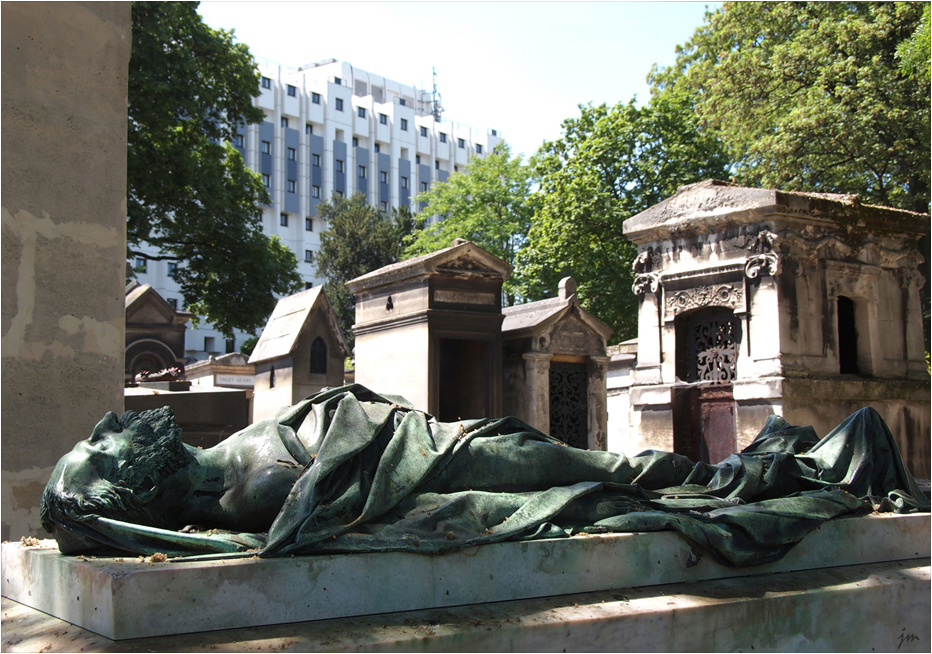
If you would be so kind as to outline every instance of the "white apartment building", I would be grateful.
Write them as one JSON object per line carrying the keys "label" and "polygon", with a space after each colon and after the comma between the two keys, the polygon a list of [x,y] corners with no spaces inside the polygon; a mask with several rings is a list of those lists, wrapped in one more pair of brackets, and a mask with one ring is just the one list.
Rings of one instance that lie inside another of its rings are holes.
{"label": "white apartment building", "polygon": [[[479,131],[456,122],[440,121],[430,92],[363,71],[345,62],[330,60],[293,69],[268,62],[260,62],[261,94],[254,102],[266,112],[264,122],[241,129],[233,145],[240,151],[247,166],[261,174],[272,203],[262,208],[262,229],[268,234],[276,234],[293,250],[299,262],[299,271],[307,288],[326,281],[316,276],[315,258],[320,245],[320,233],[328,228],[316,215],[316,206],[336,195],[364,194],[371,205],[384,210],[410,204],[415,196],[463,168],[472,157],[486,155],[502,139],[496,130]],[[203,322],[196,328],[188,327],[184,354],[197,359],[237,350],[248,334],[237,333],[231,343],[210,325]],[[184,308],[179,286],[172,278],[173,262],[139,260],[136,267],[145,262],[145,272],[136,272],[140,283],[150,283],[173,307]]]}

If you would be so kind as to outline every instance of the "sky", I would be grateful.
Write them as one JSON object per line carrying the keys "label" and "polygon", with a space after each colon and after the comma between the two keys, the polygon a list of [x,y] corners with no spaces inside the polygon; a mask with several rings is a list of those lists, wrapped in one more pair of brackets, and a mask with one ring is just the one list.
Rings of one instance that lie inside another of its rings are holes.
{"label": "sky", "polygon": [[626,102],[635,96],[640,104],[649,101],[648,75],[653,64],[669,67],[675,60],[675,45],[685,43],[702,23],[706,8],[717,8],[721,3],[692,2],[532,1],[494,2],[415,1],[269,2],[204,0],[198,10],[208,26],[235,31],[236,40],[247,44],[255,57],[292,67],[334,58],[377,75],[428,90],[432,89],[432,69],[436,69],[438,89],[445,110],[442,118],[480,129],[496,128],[515,152],[531,156],[545,140],[558,139],[563,119],[579,116],[578,105]]}

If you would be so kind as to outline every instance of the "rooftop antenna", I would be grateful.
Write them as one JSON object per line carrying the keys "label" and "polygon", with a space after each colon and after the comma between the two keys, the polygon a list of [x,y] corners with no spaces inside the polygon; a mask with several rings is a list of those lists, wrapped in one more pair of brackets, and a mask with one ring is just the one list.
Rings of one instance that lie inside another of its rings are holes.
{"label": "rooftop antenna", "polygon": [[431,96],[431,113],[436,122],[441,122],[441,115],[444,110],[441,105],[441,96],[437,89],[437,75],[435,67],[432,67],[433,85],[433,90]]}

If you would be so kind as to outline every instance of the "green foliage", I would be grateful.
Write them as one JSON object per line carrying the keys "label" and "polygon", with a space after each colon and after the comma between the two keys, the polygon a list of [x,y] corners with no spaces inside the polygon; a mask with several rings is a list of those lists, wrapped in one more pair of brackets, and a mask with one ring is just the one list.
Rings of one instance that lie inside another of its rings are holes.
{"label": "green foliage", "polygon": [[524,295],[535,299],[555,295],[560,278],[571,274],[578,283],[577,293],[586,308],[615,330],[611,341],[617,342],[636,336],[637,299],[630,289],[633,279],[631,264],[637,251],[622,233],[622,221],[674,194],[678,186],[708,178],[723,178],[727,173],[727,160],[718,141],[700,128],[695,114],[683,97],[671,92],[654,97],[649,105],[639,109],[633,101],[610,106],[580,106],[581,116],[564,120],[562,138],[545,143],[532,161],[539,184],[534,200],[538,204],[526,246],[518,256]]}
{"label": "green foliage", "polygon": [[353,343],[352,326],[355,320],[355,300],[344,284],[349,280],[400,260],[404,239],[414,230],[414,220],[407,206],[392,210],[391,216],[386,216],[368,204],[364,195],[356,194],[350,199],[336,197],[327,202],[317,205],[317,216],[328,224],[328,228],[320,236],[321,243],[317,259],[317,275],[326,278],[325,291],[349,345]]}
{"label": "green foliage", "polygon": [[[196,12],[197,2],[133,2],[133,44],[129,68],[127,156],[128,196],[127,236],[131,254],[152,259],[169,259],[181,262],[175,274],[189,309],[201,315],[229,338],[235,328],[253,332],[262,327],[277,302],[275,297],[298,290],[300,283],[295,255],[278,239],[265,237],[261,230],[261,204],[270,201],[258,175],[246,168],[239,153],[230,144],[238,125],[260,122],[265,114],[251,103],[259,93],[259,74],[246,45],[233,43],[232,32],[208,28]],[[134,249],[145,243],[158,247],[164,254],[153,257]]]}
{"label": "green foliage", "polygon": [[254,335],[244,340],[239,349],[240,353],[241,353],[247,356],[250,356],[258,343],[259,337]]}
{"label": "green foliage", "polygon": [[[930,198],[930,111],[928,5],[917,3],[789,3],[728,3],[706,16],[707,21],[679,51],[675,67],[653,74],[655,89],[676,88],[691,95],[705,125],[718,130],[736,162],[735,173],[742,183],[793,190],[856,193],[866,202],[927,212]],[[912,79],[906,72],[919,71]]]}
{"label": "green foliage", "polygon": [[[473,158],[460,173],[453,173],[444,183],[436,183],[429,191],[418,196],[415,200],[425,203],[420,216],[439,215],[442,221],[417,229],[407,241],[404,259],[426,254],[450,246],[455,238],[466,238],[514,266],[517,251],[525,244],[533,210],[529,197],[532,180],[531,166],[523,164],[520,156],[512,158],[510,147],[502,141],[485,158]],[[514,304],[520,281],[513,277],[505,282],[503,290],[506,304]]]}

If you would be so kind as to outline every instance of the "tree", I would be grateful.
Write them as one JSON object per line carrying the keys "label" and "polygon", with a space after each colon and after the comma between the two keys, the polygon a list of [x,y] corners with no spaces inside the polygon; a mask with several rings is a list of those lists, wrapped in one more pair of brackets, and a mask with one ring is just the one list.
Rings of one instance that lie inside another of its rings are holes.
{"label": "tree", "polygon": [[[927,212],[930,199],[930,103],[928,31],[922,37],[923,3],[729,3],[706,15],[706,22],[682,48],[678,48],[677,64],[670,69],[653,73],[656,90],[676,86],[692,96],[704,125],[718,130],[736,163],[735,172],[740,182],[789,190],[858,193],[865,202]],[[913,68],[922,72],[910,78]]]}
{"label": "tree", "polygon": [[317,205],[317,216],[328,224],[328,228],[320,236],[321,243],[317,258],[317,275],[326,278],[325,291],[349,345],[353,344],[352,326],[355,320],[355,300],[345,285],[347,281],[392,263],[397,262],[400,258],[405,237],[414,229],[414,219],[406,206],[393,210],[390,216],[385,215],[369,205],[364,195],[356,194],[350,199],[335,197],[329,201]]}
{"label": "tree", "polygon": [[[229,337],[235,328],[253,332],[262,326],[276,304],[275,296],[297,291],[300,282],[295,255],[276,237],[269,238],[261,232],[261,204],[270,202],[258,175],[246,168],[238,151],[230,145],[238,125],[261,122],[265,114],[251,102],[259,93],[259,74],[246,45],[233,43],[232,32],[208,28],[196,13],[197,2],[133,2],[133,44],[129,68],[127,156],[128,212],[127,235],[130,254],[149,259],[179,261],[175,275],[190,310],[200,315]],[[146,242],[162,251],[153,256],[139,249]]]}
{"label": "tree", "polygon": [[[421,227],[408,239],[403,258],[423,255],[450,246],[455,238],[466,238],[513,265],[517,252],[525,243],[533,211],[529,198],[532,182],[531,166],[523,164],[520,156],[512,158],[509,146],[503,140],[484,158],[474,157],[461,172],[452,174],[445,182],[436,184],[428,191],[417,196],[416,201],[424,203],[419,216],[441,216],[441,221]],[[506,281],[503,289],[506,303],[513,305],[520,282],[513,278]]]}
{"label": "tree", "polygon": [[637,251],[622,233],[622,221],[674,194],[678,186],[708,178],[723,178],[727,173],[727,160],[718,141],[700,126],[688,102],[673,92],[654,96],[648,106],[639,109],[633,100],[613,106],[580,106],[581,116],[563,121],[563,136],[554,142],[545,142],[533,160],[539,187],[535,194],[536,210],[526,246],[518,256],[521,277],[525,282],[524,295],[535,298],[553,295],[561,278],[571,274],[578,283],[577,293],[586,308],[615,330],[611,340],[615,342],[636,336],[637,299],[630,289],[633,279],[631,264]]}

